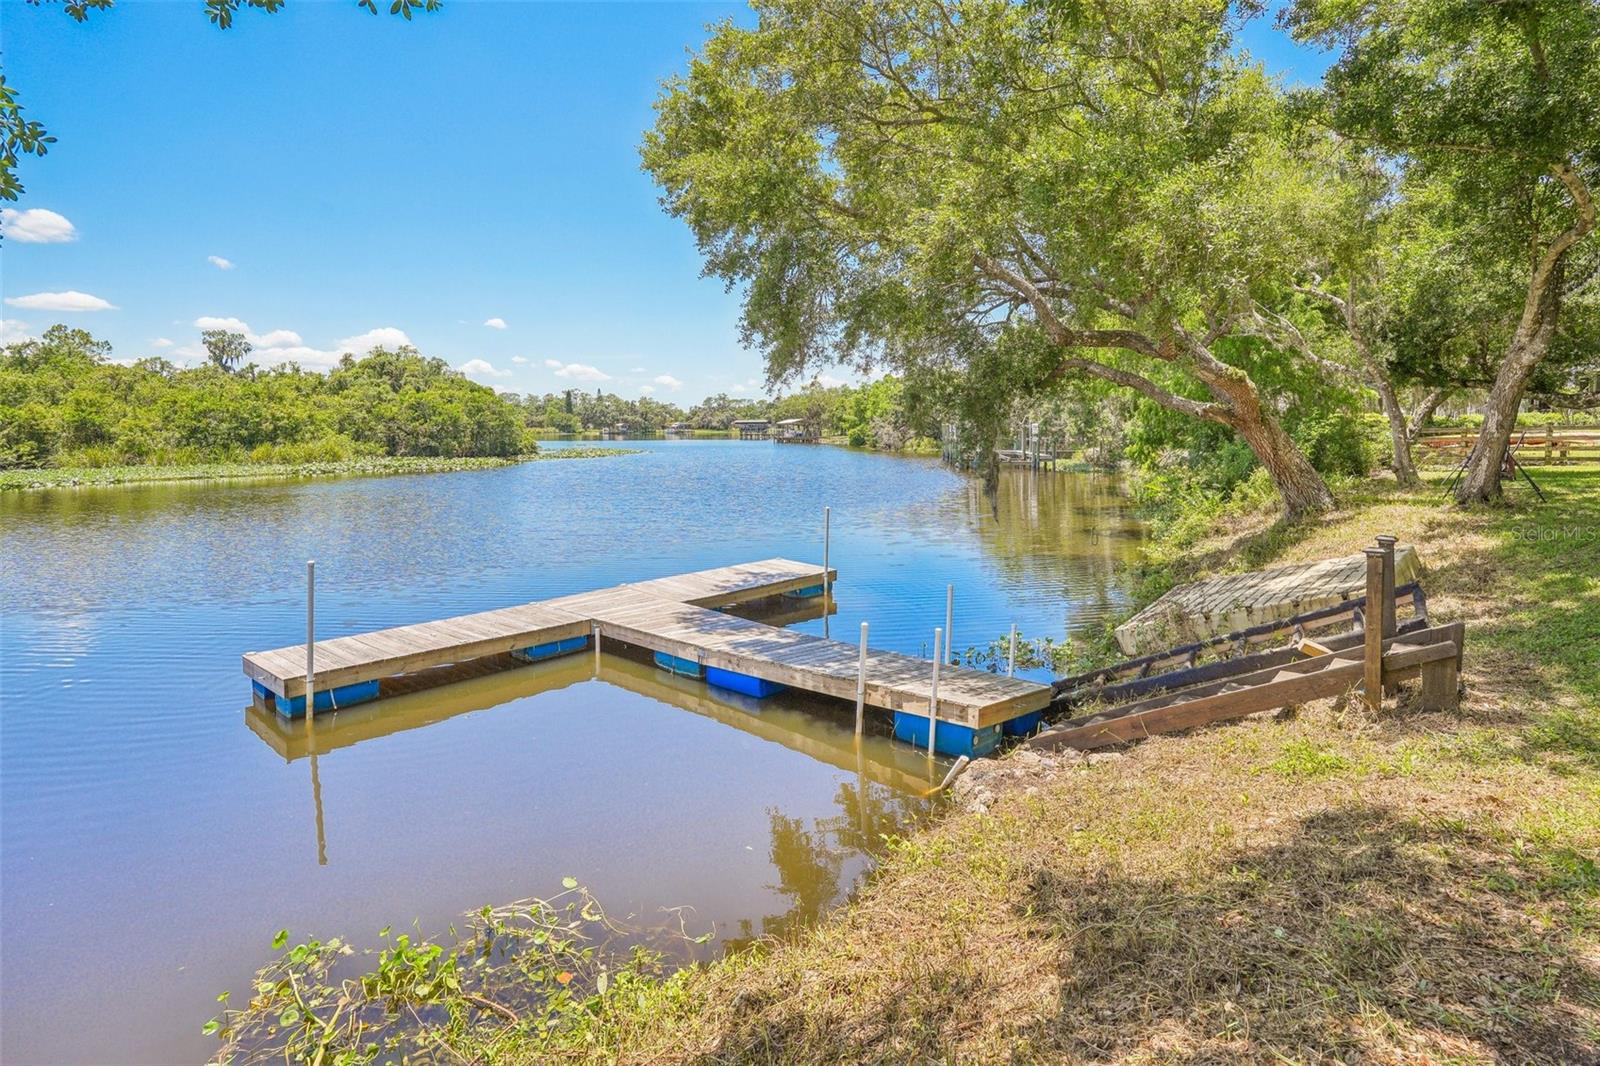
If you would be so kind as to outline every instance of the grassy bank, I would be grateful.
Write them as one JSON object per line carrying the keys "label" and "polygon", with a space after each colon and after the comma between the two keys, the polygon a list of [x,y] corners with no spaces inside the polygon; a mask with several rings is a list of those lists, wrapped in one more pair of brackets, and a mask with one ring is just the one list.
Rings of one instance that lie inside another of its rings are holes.
{"label": "grassy bank", "polygon": [[1346,486],[1340,512],[1311,524],[1284,527],[1265,513],[1218,514],[1204,535],[1156,545],[1150,588],[1190,576],[1353,552],[1388,531],[1419,547],[1433,617],[1467,622],[1466,695],[1458,714],[1422,714],[1403,696],[1377,713],[1344,698],[1086,758],[1013,753],[961,790],[960,801],[934,827],[898,842],[856,902],[797,938],[657,979],[604,982],[569,1010],[506,1016],[455,999],[424,1042],[452,1046],[475,1060],[674,1062],[1132,1061],[1137,1062],[1600,1062],[1600,472],[1540,471],[1549,501],[1467,513],[1441,508],[1437,487],[1406,493],[1379,481]]}
{"label": "grassy bank", "polygon": [[378,476],[495,468],[537,461],[603,457],[637,453],[635,449],[601,448],[571,448],[513,457],[369,457],[337,461],[296,463],[204,463],[178,466],[148,465],[0,470],[0,491],[70,487],[85,487],[202,480],[287,479],[358,476]]}

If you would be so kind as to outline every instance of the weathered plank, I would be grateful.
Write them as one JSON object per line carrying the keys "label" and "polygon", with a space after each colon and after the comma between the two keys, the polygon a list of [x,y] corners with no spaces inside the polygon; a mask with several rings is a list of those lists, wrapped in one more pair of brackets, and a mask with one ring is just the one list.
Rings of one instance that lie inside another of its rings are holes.
{"label": "weathered plank", "polygon": [[[1027,742],[1031,746],[1050,749],[1068,747],[1086,750],[1130,741],[1157,734],[1190,729],[1296,703],[1335,696],[1363,683],[1366,667],[1363,660],[1319,657],[1228,681],[1225,688],[1202,695],[1186,693],[1172,701],[1126,710],[1119,708],[1107,714],[1063,725],[1035,736]],[[1383,678],[1397,681],[1415,678],[1431,664],[1447,660],[1453,667],[1461,646],[1447,640],[1422,646],[1398,645],[1383,656]]]}

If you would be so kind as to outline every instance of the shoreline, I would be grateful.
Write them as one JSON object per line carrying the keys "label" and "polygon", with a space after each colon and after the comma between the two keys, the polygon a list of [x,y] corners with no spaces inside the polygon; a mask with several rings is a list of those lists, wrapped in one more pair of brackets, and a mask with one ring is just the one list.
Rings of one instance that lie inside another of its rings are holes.
{"label": "shoreline", "polygon": [[584,448],[558,449],[511,457],[379,457],[307,463],[269,463],[225,462],[178,465],[121,466],[97,468],[75,467],[0,470],[0,493],[65,488],[110,487],[196,481],[290,480],[344,477],[385,476],[492,469],[548,460],[614,457],[639,453],[637,448]]}
{"label": "shoreline", "polygon": [[[637,960],[598,985],[580,967],[576,1000],[546,1001],[535,984],[510,982],[536,1005],[509,1027],[496,1018],[431,1036],[468,1055],[488,1050],[500,1061],[692,1062],[714,1049],[730,1061],[1077,1060],[1136,1057],[1158,1030],[1169,1047],[1203,1058],[1313,1058],[1356,1048],[1394,1058],[1424,1053],[1484,1060],[1589,1061],[1600,1019],[1582,961],[1593,958],[1600,767],[1596,665],[1584,652],[1600,609],[1588,596],[1598,569],[1585,544],[1600,536],[1600,474],[1566,469],[1545,478],[1549,500],[1458,513],[1441,524],[1436,477],[1413,491],[1374,478],[1345,488],[1339,510],[1316,522],[1284,526],[1270,508],[1227,512],[1153,547],[1148,563],[1172,580],[1346,554],[1384,529],[1415,545],[1429,563],[1429,610],[1469,624],[1465,699],[1459,712],[1421,712],[1405,694],[1376,713],[1340,698],[1086,755],[1016,750],[981,763],[956,783],[945,815],[892,842],[872,878],[843,905],[797,935],[663,973]],[[286,1008],[287,991],[218,1019],[224,1041]],[[478,1018],[448,990],[429,997]],[[360,1027],[330,1037],[360,1046]],[[1508,1024],[1497,1004],[1515,1002],[1518,1016]]]}

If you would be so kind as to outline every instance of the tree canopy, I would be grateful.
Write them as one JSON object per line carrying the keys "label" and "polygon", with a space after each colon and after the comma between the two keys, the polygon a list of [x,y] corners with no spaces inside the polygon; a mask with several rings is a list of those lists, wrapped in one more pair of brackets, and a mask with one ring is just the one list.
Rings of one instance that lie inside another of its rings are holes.
{"label": "tree canopy", "polygon": [[[1593,193],[1600,171],[1600,7],[1590,0],[1524,0],[1489,4],[1470,0],[1297,0],[1286,12],[1285,23],[1301,40],[1341,49],[1321,88],[1301,95],[1310,112],[1343,136],[1382,153],[1402,176],[1400,189],[1413,223],[1403,238],[1413,244],[1419,269],[1403,306],[1408,316],[1400,354],[1414,368],[1488,381],[1490,389],[1483,428],[1459,492],[1464,501],[1498,497],[1501,463],[1522,397],[1551,352],[1574,365],[1595,360],[1571,339],[1592,336],[1584,291],[1600,268]],[[1541,384],[1556,393],[1571,384],[1559,370]],[[1563,310],[1576,303],[1579,326],[1563,333]]]}
{"label": "tree canopy", "polygon": [[683,76],[668,82],[643,148],[645,166],[663,186],[667,208],[689,222],[710,272],[744,289],[744,333],[764,353],[771,382],[787,381],[825,363],[887,364],[900,372],[951,371],[980,391],[979,375],[1001,377],[1023,394],[1069,377],[1091,377],[1128,388],[1165,408],[1237,431],[1269,470],[1291,514],[1327,507],[1332,498],[1250,378],[1248,309],[1283,292],[1329,225],[1327,172],[1310,164],[1270,79],[1230,49],[1236,12],[1212,0],[1019,5],[993,0],[962,4],[958,18],[942,3],[855,6],[834,0],[765,0],[755,30],[722,24]]}
{"label": "tree canopy", "polygon": [[249,457],[274,460],[337,459],[374,454],[401,456],[506,456],[534,450],[519,405],[411,348],[377,349],[360,359],[349,355],[326,376],[290,365],[266,370],[246,365],[231,372],[216,362],[187,370],[156,358],[127,365],[111,361],[111,347],[85,331],[57,325],[40,337],[0,349],[0,466],[87,465],[152,462],[190,462]]}

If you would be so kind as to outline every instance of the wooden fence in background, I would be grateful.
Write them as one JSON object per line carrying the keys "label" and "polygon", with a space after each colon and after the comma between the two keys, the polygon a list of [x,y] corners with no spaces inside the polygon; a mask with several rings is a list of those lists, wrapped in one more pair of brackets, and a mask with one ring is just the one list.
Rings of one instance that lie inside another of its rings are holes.
{"label": "wooden fence in background", "polygon": [[[1600,427],[1532,427],[1515,431],[1511,438],[1516,462],[1528,466],[1572,465],[1600,463]],[[1467,456],[1476,440],[1477,430],[1441,429],[1423,431],[1415,442],[1414,455],[1419,463],[1457,465]]]}

